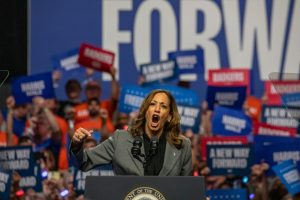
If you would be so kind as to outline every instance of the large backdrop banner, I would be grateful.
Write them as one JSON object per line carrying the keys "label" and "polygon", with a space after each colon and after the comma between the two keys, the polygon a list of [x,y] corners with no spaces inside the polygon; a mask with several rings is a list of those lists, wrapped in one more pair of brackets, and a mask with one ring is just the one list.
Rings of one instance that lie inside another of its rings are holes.
{"label": "large backdrop banner", "polygon": [[[228,68],[241,68],[250,69],[252,78],[251,91],[257,95],[262,95],[261,81],[269,80],[268,76],[271,72],[292,73],[299,73],[300,55],[300,1],[296,0],[218,0],[214,1],[202,0],[153,0],[149,1],[139,0],[108,0],[74,1],[68,0],[64,1],[54,0],[49,1],[29,0],[29,7],[29,73],[34,74],[52,70],[51,57],[80,47],[81,43],[88,43],[115,53],[115,66],[118,70],[118,78],[121,83],[135,84],[138,80],[140,66],[149,63],[157,63],[168,59],[168,53],[177,51],[201,49],[203,53],[203,66],[199,70],[200,76],[193,82],[191,87],[197,91],[201,91],[200,95],[205,96],[205,91],[201,89],[207,79],[209,69]],[[103,73],[100,78],[105,86],[111,77]]]}

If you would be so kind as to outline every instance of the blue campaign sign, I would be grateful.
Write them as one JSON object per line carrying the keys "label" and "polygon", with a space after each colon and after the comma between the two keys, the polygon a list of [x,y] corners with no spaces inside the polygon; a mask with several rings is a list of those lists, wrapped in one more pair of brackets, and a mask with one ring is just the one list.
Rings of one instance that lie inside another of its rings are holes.
{"label": "blue campaign sign", "polygon": [[73,182],[74,190],[76,191],[77,195],[79,194],[83,194],[85,190],[85,184],[86,176],[114,176],[114,173],[112,169],[112,165],[108,164],[107,165],[103,165],[91,170],[84,172],[76,168],[72,168],[74,169],[73,178],[74,176]]}
{"label": "blue campaign sign", "polygon": [[163,89],[168,91],[173,95],[175,99],[177,104],[183,104],[193,106],[199,106],[200,102],[199,95],[195,92],[192,90],[187,89],[180,87],[169,85],[155,85],[150,88],[152,89]]}
{"label": "blue campaign sign", "polygon": [[184,131],[191,129],[194,133],[198,133],[199,132],[200,116],[200,109],[198,105],[198,107],[194,107],[186,105],[178,104],[178,111],[180,115],[180,119],[181,129]]}
{"label": "blue campaign sign", "polygon": [[1,169],[10,170],[16,170],[20,172],[33,171],[35,165],[33,156],[32,149],[31,147],[1,147],[0,150],[0,167]]}
{"label": "blue campaign sign", "polygon": [[0,167],[0,196],[2,200],[9,200],[10,198],[11,187],[12,181],[12,171],[8,171],[2,170]]}
{"label": "blue campaign sign", "polygon": [[285,104],[283,105],[290,106],[295,106],[300,107],[300,93],[292,93],[290,94],[284,94],[281,96],[282,100],[282,102]]}
{"label": "blue campaign sign", "polygon": [[255,137],[254,135],[255,154],[255,163],[261,163],[264,159],[264,149],[268,147],[265,147],[274,143],[278,144],[279,143],[283,143],[288,144],[286,143],[300,142],[300,138],[291,137],[275,136],[260,135],[256,135]]}
{"label": "blue campaign sign", "polygon": [[228,107],[240,110],[242,107],[246,98],[247,88],[246,86],[239,87],[229,86],[231,87],[226,87],[208,86],[207,89],[206,100],[208,103],[208,107],[210,110],[214,110],[214,106],[217,105],[221,106]]}
{"label": "blue campaign sign", "polygon": [[253,164],[253,149],[252,145],[207,145],[207,165],[211,170],[211,175],[231,175],[246,176],[250,175],[251,167]]}
{"label": "blue campaign sign", "polygon": [[29,76],[25,76],[21,77],[14,82],[12,86],[12,93],[16,101],[16,104],[22,104],[29,103],[31,102],[33,97],[38,96],[44,97],[46,99],[55,97],[52,80],[52,76],[50,72],[46,73]]}
{"label": "blue campaign sign", "polygon": [[40,170],[36,164],[32,151],[32,147],[7,147],[3,148],[0,148],[0,169],[9,170],[16,170],[20,175],[22,177],[20,181],[20,187],[25,189],[28,188],[33,188],[37,191],[41,191],[42,189],[41,181]]}
{"label": "blue campaign sign", "polygon": [[288,106],[272,106],[264,105],[262,109],[262,114],[261,121],[271,125],[287,127],[292,128],[299,128],[300,111],[300,107]]}
{"label": "blue campaign sign", "polygon": [[231,200],[247,200],[247,191],[244,189],[218,189],[214,190],[207,190],[206,195],[211,200],[222,200],[226,199]]}
{"label": "blue campaign sign", "polygon": [[141,87],[132,85],[123,85],[121,89],[121,93],[120,97],[118,110],[121,112],[129,114],[129,113],[138,111],[143,101],[146,96],[151,90],[146,88]]}
{"label": "blue campaign sign", "polygon": [[[278,164],[284,161],[292,159],[296,164],[297,169],[300,170],[300,151],[299,147],[300,145],[300,141],[298,140],[294,140],[290,142],[274,142],[268,145],[263,145],[260,152],[256,152],[255,157],[259,157],[255,158],[257,163],[260,160],[256,160],[259,158],[265,162],[269,164],[269,166],[273,166]],[[268,174],[272,174],[272,173],[271,169],[270,171],[269,169]],[[262,155],[256,155],[260,153]],[[257,145],[256,143],[255,146]]]}
{"label": "blue campaign sign", "polygon": [[195,81],[198,79],[198,75],[203,74],[204,72],[204,60],[203,49],[198,48],[200,49],[193,50],[177,51],[168,53],[168,58],[176,61],[178,67],[179,79],[179,80],[186,81]]}
{"label": "blue campaign sign", "polygon": [[252,120],[246,115],[241,111],[236,110],[219,106],[215,107],[215,108],[212,120],[212,125],[213,123],[212,130],[213,134],[215,134],[227,136],[232,135],[230,136],[235,136],[248,135],[251,133],[252,129]]}
{"label": "blue campaign sign", "polygon": [[299,170],[297,170],[295,163],[291,160],[287,160],[277,165],[272,167],[273,170],[287,189],[288,190],[290,194],[294,195],[298,193],[300,193],[300,181]]}
{"label": "blue campaign sign", "polygon": [[167,60],[169,61],[164,61],[157,63],[153,63],[145,64],[141,65],[140,70],[141,68],[141,75],[143,76],[144,80],[143,85],[145,86],[153,84],[162,83],[175,79],[178,77],[178,69],[176,62],[173,60]]}

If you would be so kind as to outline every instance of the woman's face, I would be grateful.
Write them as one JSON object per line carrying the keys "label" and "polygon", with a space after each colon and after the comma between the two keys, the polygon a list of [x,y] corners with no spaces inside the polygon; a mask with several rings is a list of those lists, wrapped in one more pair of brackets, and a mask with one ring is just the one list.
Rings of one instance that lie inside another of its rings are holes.
{"label": "woman's face", "polygon": [[156,135],[161,133],[166,122],[166,121],[171,119],[170,110],[170,100],[166,94],[164,93],[157,93],[153,98],[151,101],[149,106],[146,112],[146,123],[145,127],[146,133],[152,135]]}

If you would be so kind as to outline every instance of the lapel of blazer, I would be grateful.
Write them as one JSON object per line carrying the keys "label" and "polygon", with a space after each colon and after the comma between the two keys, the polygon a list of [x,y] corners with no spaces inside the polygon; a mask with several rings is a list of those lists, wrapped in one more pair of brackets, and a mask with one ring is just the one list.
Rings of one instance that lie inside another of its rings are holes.
{"label": "lapel of blazer", "polygon": [[166,147],[164,161],[163,166],[159,174],[161,176],[165,176],[169,174],[173,168],[173,167],[179,163],[177,163],[179,156],[180,158],[181,151],[176,148],[168,142],[166,142]]}
{"label": "lapel of blazer", "polygon": [[[138,172],[139,176],[143,176],[144,174],[144,170],[143,165],[140,161],[133,157],[133,155],[131,153],[131,149],[133,145],[134,138],[130,137],[129,139],[128,137],[128,145],[127,150],[132,160],[132,161]],[[144,150],[144,146],[142,142],[141,151],[142,152],[140,153],[145,154]],[[144,158],[141,159],[144,160]]]}

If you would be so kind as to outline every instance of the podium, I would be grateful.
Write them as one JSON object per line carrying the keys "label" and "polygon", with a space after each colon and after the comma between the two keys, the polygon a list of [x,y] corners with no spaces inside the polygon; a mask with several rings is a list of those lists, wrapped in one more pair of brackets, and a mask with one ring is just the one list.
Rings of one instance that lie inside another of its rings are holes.
{"label": "podium", "polygon": [[180,176],[176,177],[166,176],[164,177],[156,176],[92,176],[87,176],[86,180],[85,191],[85,198],[88,200],[186,200],[184,199],[193,200],[205,200],[205,192],[204,177],[190,177]]}

